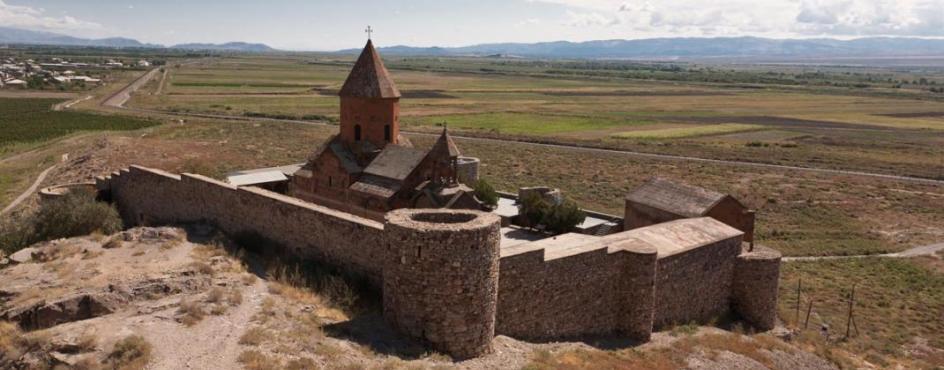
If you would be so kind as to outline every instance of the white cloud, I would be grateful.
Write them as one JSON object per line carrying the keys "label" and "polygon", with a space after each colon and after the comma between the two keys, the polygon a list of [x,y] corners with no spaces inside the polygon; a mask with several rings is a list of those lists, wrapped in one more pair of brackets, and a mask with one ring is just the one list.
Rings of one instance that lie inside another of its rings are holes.
{"label": "white cloud", "polygon": [[103,28],[101,24],[77,19],[70,16],[66,16],[54,17],[45,15],[45,10],[41,8],[36,8],[28,6],[22,6],[8,5],[2,0],[0,0],[0,25],[25,28],[49,30],[51,31],[70,30],[99,30]]}
{"label": "white cloud", "polygon": [[565,22],[566,25],[574,27],[592,27],[611,26],[619,24],[620,20],[619,18],[613,16],[609,16],[596,12],[577,12],[568,10],[566,13],[567,19]]}
{"label": "white cloud", "polygon": [[883,0],[851,0],[827,2],[820,0],[804,0],[801,4],[799,13],[796,18],[797,23],[795,28],[797,32],[813,34],[878,35],[936,36],[944,36],[944,0],[901,0],[897,1]]}
{"label": "white cloud", "polygon": [[795,36],[876,36],[880,35],[944,37],[944,0],[692,0],[527,0],[566,6],[566,24],[575,27],[617,26],[627,33],[696,36],[721,35]]}

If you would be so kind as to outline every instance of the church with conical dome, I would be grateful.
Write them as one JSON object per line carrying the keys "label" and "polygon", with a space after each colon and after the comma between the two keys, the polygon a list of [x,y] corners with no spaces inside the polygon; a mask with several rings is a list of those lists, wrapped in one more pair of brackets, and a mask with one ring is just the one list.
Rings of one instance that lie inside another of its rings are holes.
{"label": "church with conical dome", "polygon": [[485,205],[474,197],[472,189],[459,180],[460,151],[445,128],[434,145],[428,150],[415,149],[411,142],[400,133],[400,92],[372,43],[369,39],[339,92],[340,100],[340,123],[339,132],[317,149],[306,163],[290,178],[289,193],[295,197],[366,217],[381,220],[387,211],[403,208],[435,208],[482,209]]}

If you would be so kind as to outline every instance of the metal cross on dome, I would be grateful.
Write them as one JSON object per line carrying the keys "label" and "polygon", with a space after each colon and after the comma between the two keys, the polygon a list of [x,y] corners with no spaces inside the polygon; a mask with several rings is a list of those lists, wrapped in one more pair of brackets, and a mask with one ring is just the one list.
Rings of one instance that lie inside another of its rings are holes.
{"label": "metal cross on dome", "polygon": [[371,35],[373,31],[373,29],[368,25],[365,31],[368,35],[368,39],[370,40],[371,39]]}

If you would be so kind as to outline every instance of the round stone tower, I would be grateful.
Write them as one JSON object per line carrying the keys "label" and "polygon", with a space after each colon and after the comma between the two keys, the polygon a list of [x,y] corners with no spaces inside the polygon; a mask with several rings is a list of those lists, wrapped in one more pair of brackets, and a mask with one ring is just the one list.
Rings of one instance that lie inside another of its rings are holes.
{"label": "round stone tower", "polygon": [[777,299],[781,259],[781,255],[778,251],[758,245],[750,252],[745,251],[737,257],[734,274],[732,303],[736,312],[753,325],[756,329],[767,330],[774,328],[777,320]]}
{"label": "round stone tower", "polygon": [[384,232],[383,295],[384,317],[389,324],[406,335],[426,341],[436,349],[460,360],[490,353],[494,335],[497,304],[500,231],[500,218],[493,214],[469,210],[423,209],[399,209],[387,214]]}

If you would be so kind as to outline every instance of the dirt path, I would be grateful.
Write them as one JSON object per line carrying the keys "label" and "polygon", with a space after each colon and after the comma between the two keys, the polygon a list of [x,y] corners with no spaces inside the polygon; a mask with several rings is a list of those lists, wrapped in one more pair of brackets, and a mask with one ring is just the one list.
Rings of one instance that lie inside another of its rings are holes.
{"label": "dirt path", "polygon": [[166,320],[147,328],[145,336],[154,347],[155,361],[149,364],[148,370],[205,369],[236,369],[242,367],[236,360],[242,349],[239,340],[251,321],[251,317],[258,311],[266,291],[266,286],[263,280],[257,279],[255,283],[242,291],[244,301],[237,307],[231,308],[226,314],[218,316],[209,315],[202,321],[190,328],[183,327],[174,320]]}
{"label": "dirt path", "polygon": [[883,254],[867,255],[835,256],[813,256],[791,257],[784,257],[782,261],[813,261],[839,259],[848,259],[873,257],[896,258],[907,258],[923,256],[933,256],[940,251],[944,250],[944,242],[915,247],[899,252]]}
{"label": "dirt path", "polygon": [[75,99],[54,105],[52,108],[53,110],[58,111],[71,108],[74,105],[84,101],[92,99],[95,96],[91,95],[87,95],[87,96],[80,98]]}
{"label": "dirt path", "polygon": [[169,70],[170,69],[165,69],[163,73],[160,81],[157,88],[155,95],[161,95],[165,85]]}
{"label": "dirt path", "polygon": [[103,106],[115,108],[123,108],[123,106],[130,98],[132,93],[140,88],[154,77],[161,70],[158,68],[153,68],[138,78],[134,80],[128,85],[110,96],[102,104]]}
{"label": "dirt path", "polygon": [[36,180],[27,190],[22,193],[1,211],[0,212],[0,216],[6,215],[9,212],[16,208],[20,204],[27,199],[34,193],[36,192],[40,185],[48,175],[50,171],[54,169],[58,164],[56,164],[49,167],[40,173]]}

